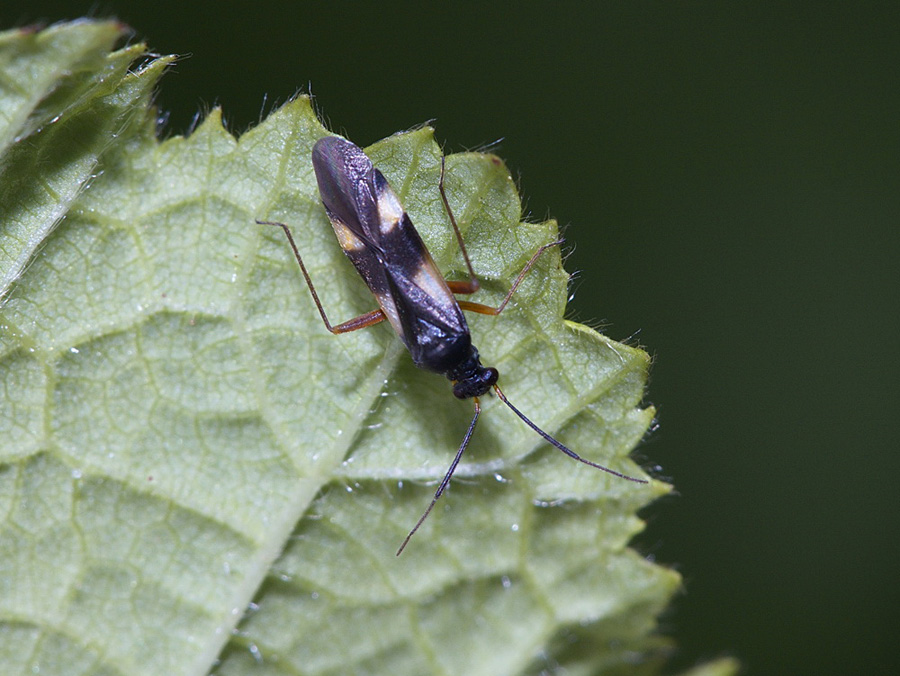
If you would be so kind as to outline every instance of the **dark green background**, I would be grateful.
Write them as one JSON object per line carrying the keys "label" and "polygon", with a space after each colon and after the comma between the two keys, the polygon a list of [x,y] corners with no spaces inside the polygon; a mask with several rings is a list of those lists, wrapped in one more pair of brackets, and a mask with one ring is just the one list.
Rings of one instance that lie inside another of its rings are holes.
{"label": "dark green background", "polygon": [[900,214],[900,6],[896,3],[827,3],[645,2],[440,4],[269,3],[121,2],[39,2],[0,16],[6,27],[40,20],[117,15],[161,53],[189,54],[164,79],[157,102],[170,115],[165,134],[186,132],[197,112],[219,103],[236,132],[297,91],[311,88],[329,124],[361,145],[433,118],[449,151],[478,146],[505,137],[498,150],[518,176],[532,217],[556,216],[575,249],[568,268],[579,271],[573,310],[582,320],[603,319],[609,336],[634,337],[656,357],[648,399],[659,407],[660,425],[638,454],[674,482],[679,494],[648,509],[649,529],[637,542],[643,552],[684,572],[686,589],[662,623],[681,645],[673,669],[723,654],[737,655],[751,674],[885,674],[898,669],[900,510],[898,438],[898,218]]}

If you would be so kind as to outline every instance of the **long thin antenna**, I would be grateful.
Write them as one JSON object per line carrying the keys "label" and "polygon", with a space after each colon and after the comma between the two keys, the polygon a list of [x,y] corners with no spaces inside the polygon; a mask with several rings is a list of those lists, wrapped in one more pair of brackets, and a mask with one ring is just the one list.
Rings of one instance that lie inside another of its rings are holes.
{"label": "long thin antenna", "polygon": [[543,438],[558,449],[570,457],[585,464],[608,473],[617,477],[633,482],[645,484],[649,483],[647,480],[629,476],[590,461],[582,457],[542,430],[514,406],[505,396],[496,384],[493,387],[498,397],[523,421]]}
{"label": "long thin antenna", "polygon": [[397,551],[395,556],[399,556],[402,553],[412,537],[432,511],[436,503],[450,483],[451,478],[471,438],[481,411],[480,403],[478,398],[474,397],[475,412],[465,436],[458,450],[454,459],[436,492],[430,504],[418,521],[409,533]]}

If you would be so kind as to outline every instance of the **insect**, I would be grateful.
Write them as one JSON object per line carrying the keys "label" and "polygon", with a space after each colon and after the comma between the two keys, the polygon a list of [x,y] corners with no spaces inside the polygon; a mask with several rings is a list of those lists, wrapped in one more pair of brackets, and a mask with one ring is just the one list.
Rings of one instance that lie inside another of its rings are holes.
{"label": "insect", "polygon": [[386,179],[357,145],[335,136],[320,139],[313,147],[312,161],[322,202],[341,247],[373,294],[380,308],[333,326],[325,312],[288,225],[264,220],[257,224],[278,226],[283,229],[326,328],[333,334],[352,332],[387,320],[408,349],[416,366],[448,377],[456,398],[474,400],[474,414],[453,460],[431,502],[396,552],[399,557],[447,488],[474,431],[481,411],[480,397],[493,390],[497,397],[535,432],[559,450],[575,460],[628,481],[648,484],[646,480],[628,476],[583,458],[537,426],[508,400],[497,384],[499,374],[496,368],[483,366],[474,345],[462,310],[498,316],[541,254],[562,241],[545,244],[537,250],[519,274],[498,307],[457,299],[454,294],[473,294],[480,288],[444,188],[444,161],[438,188],[470,276],[466,281],[446,281]]}

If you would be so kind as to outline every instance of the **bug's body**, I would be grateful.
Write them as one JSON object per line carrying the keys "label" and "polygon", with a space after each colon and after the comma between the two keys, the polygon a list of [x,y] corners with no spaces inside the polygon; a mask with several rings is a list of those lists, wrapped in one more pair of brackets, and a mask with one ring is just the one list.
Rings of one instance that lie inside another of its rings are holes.
{"label": "bug's body", "polygon": [[[337,137],[326,137],[315,145],[312,157],[322,201],[342,248],[372,292],[387,319],[410,352],[413,361],[418,367],[444,375],[454,381],[461,381],[482,369],[460,306],[425,245],[384,176],[358,147]],[[483,394],[490,389],[492,383],[468,396]]]}
{"label": "bug's body", "polygon": [[475,349],[462,309],[496,315],[503,310],[518,286],[543,251],[561,242],[553,242],[538,249],[516,279],[503,301],[496,308],[457,299],[453,293],[472,294],[479,286],[443,188],[443,164],[440,192],[468,268],[470,279],[464,282],[447,282],[439,271],[425,245],[386,179],[359,147],[339,137],[326,137],[318,141],[313,148],[312,159],[321,198],[340,245],[376,298],[380,308],[333,327],[328,319],[288,226],[282,223],[263,221],[257,223],[281,226],[288,239],[326,328],[336,335],[366,327],[386,319],[404,343],[417,367],[441,374],[452,381],[454,395],[461,399],[474,399],[475,412],[464,438],[430,505],[405,539],[397,553],[401,553],[447,487],[473,433],[481,410],[479,397],[492,390],[525,423],[556,448],[578,461],[621,478],[640,483],[648,481],[629,476],[584,459],[542,430],[517,409],[496,385],[500,373],[494,368],[483,366]]}

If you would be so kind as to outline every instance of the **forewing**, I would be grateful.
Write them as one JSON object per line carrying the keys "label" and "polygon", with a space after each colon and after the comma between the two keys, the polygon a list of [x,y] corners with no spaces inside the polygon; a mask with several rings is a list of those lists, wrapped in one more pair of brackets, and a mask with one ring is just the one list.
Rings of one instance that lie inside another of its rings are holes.
{"label": "forewing", "polygon": [[[355,145],[338,137],[325,137],[317,142],[313,148],[312,159],[321,199],[331,221],[339,223],[350,230],[351,234],[379,255],[381,251],[378,241],[378,225],[379,217],[374,184],[374,168],[368,157]],[[344,238],[339,234],[342,244]]]}
{"label": "forewing", "polygon": [[388,281],[385,272],[384,253],[377,240],[370,235],[374,232],[377,238],[378,207],[375,197],[374,168],[371,162],[357,146],[339,137],[325,137],[315,144],[312,153],[312,160],[321,199],[341,247],[376,298],[391,324],[397,329],[397,311],[392,299]]}
{"label": "forewing", "polygon": [[[397,313],[400,332],[415,364],[422,368],[444,374],[454,370],[470,352],[471,339],[464,316],[456,300],[427,250],[422,246],[422,255],[415,266],[409,266],[399,263],[389,266],[387,275]],[[409,223],[410,230],[415,231]]]}
{"label": "forewing", "polygon": [[468,326],[456,300],[416,229],[386,179],[377,169],[373,169],[374,192],[378,206],[378,241],[384,253],[384,263],[390,291],[398,317],[397,330],[409,349],[416,365],[443,373],[446,360],[443,354],[457,352],[455,346],[461,341],[468,344]]}
{"label": "forewing", "polygon": [[313,150],[313,163],[322,200],[342,248],[372,291],[390,323],[409,349],[416,363],[428,369],[437,345],[450,345],[463,333],[468,340],[468,330],[460,308],[412,223],[386,179],[357,146],[339,137],[326,137],[317,142]]}

